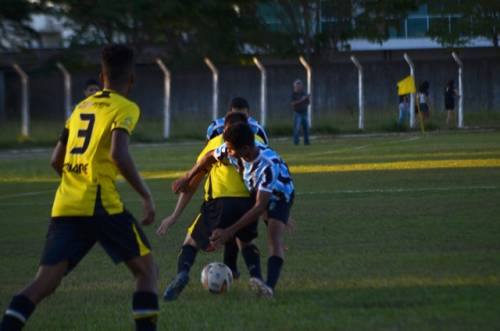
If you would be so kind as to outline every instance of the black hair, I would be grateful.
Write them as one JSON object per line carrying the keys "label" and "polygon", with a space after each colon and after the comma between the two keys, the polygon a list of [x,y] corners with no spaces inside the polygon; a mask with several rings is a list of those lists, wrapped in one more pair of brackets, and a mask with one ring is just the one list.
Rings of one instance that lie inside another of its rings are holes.
{"label": "black hair", "polygon": [[419,92],[423,93],[427,95],[429,92],[429,83],[428,81],[424,81],[424,82],[420,84],[419,88]]}
{"label": "black hair", "polygon": [[232,99],[229,107],[229,111],[233,110],[231,109],[235,109],[238,111],[248,110],[250,109],[248,101],[245,98],[241,97],[236,97]]}
{"label": "black hair", "polygon": [[245,112],[234,111],[226,114],[225,119],[224,126],[226,127],[237,124],[238,123],[246,123],[248,119],[248,117]]}
{"label": "black hair", "polygon": [[133,72],[134,62],[134,52],[132,48],[123,44],[111,44],[104,47],[101,54],[101,61],[102,71],[110,83],[115,84],[121,84],[125,83]]}
{"label": "black hair", "polygon": [[454,89],[454,85],[455,85],[453,78],[451,81],[450,79],[447,83],[447,87],[451,89]]}
{"label": "black hair", "polygon": [[85,83],[85,89],[89,87],[90,86],[100,86],[99,82],[97,80],[93,79],[88,79]]}
{"label": "black hair", "polygon": [[255,145],[255,140],[254,133],[248,123],[244,122],[242,123],[238,123],[230,126],[224,131],[223,136],[224,140],[231,143],[235,149],[240,149],[245,146],[254,147]]}

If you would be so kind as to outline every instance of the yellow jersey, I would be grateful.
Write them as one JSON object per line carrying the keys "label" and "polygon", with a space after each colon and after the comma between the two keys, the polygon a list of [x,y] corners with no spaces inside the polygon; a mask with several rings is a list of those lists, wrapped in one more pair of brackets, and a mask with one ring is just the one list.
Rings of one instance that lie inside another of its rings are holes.
{"label": "yellow jersey", "polygon": [[68,131],[68,135],[61,182],[56,193],[51,213],[52,217],[75,216],[93,216],[99,188],[103,208],[110,214],[117,214],[123,212],[124,208],[116,187],[116,178],[119,172],[110,154],[112,131],[116,129],[122,129],[131,134],[140,116],[140,111],[137,105],[123,96],[111,90],[106,89],[89,97],[77,105],[65,126]]}
{"label": "yellow jersey", "polygon": [[[204,186],[204,197],[205,201],[218,198],[229,197],[249,197],[250,195],[243,181],[242,177],[230,163],[228,160],[222,160],[214,164],[208,174]],[[208,141],[205,147],[199,155],[196,161],[198,161],[209,152],[215,149],[224,143],[223,137],[222,133]],[[263,141],[259,136],[255,136],[257,141],[261,142]]]}

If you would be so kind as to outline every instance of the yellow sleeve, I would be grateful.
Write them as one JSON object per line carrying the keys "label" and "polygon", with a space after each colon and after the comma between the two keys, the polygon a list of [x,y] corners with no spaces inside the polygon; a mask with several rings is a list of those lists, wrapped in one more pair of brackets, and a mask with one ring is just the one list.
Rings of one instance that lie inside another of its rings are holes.
{"label": "yellow sleeve", "polygon": [[214,139],[209,140],[204,148],[200,153],[197,158],[197,162],[205,155],[209,152],[216,149],[218,147],[224,143],[222,136],[223,135],[219,135],[213,138]]}
{"label": "yellow sleeve", "polygon": [[121,129],[125,129],[131,135],[138,121],[140,115],[140,111],[137,105],[131,104],[126,107],[120,107],[117,112],[115,119],[112,126],[112,130],[120,128]]}

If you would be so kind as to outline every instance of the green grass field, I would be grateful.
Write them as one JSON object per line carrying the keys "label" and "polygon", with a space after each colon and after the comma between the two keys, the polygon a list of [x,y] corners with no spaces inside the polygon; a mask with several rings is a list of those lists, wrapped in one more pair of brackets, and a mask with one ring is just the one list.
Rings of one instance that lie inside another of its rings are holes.
{"label": "green grass field", "polygon": [[[423,136],[411,134],[382,136],[364,136],[317,139],[310,147],[294,146],[288,141],[271,141],[291,167],[297,190],[296,201],[291,214],[297,223],[297,231],[286,238],[288,248],[284,267],[275,300],[267,301],[256,298],[249,289],[243,261],[239,262],[242,275],[228,294],[217,296],[204,291],[199,282],[199,275],[205,263],[221,260],[221,252],[199,255],[191,274],[191,282],[177,302],[162,303],[158,330],[500,330],[500,131],[470,133],[457,131]],[[0,310],[5,308],[11,296],[34,276],[43,245],[54,191],[57,186],[57,177],[49,170],[49,150],[4,151],[0,151],[0,253]],[[64,280],[57,293],[39,305],[25,330],[132,330],[131,303],[134,280],[123,265],[115,266],[97,245],[81,264]],[[200,204],[201,197],[196,198],[181,221],[166,237],[159,238],[153,233],[161,218],[172,211],[176,198],[169,189],[174,172],[188,169],[203,143],[136,145],[131,148],[139,168],[146,176],[156,198],[158,219],[154,225],[145,229],[152,243],[161,275],[160,291],[175,274],[177,255],[187,227]],[[119,185],[126,205],[137,216],[141,210],[137,197],[122,181]],[[261,223],[258,244],[266,261],[265,228]]]}

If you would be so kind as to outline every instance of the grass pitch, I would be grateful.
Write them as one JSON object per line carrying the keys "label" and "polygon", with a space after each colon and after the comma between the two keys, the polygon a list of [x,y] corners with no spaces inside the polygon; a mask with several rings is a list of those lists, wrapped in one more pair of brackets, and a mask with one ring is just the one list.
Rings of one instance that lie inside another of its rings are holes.
{"label": "grass pitch", "polygon": [[[291,168],[297,189],[296,201],[291,214],[297,220],[297,231],[286,238],[287,253],[275,300],[265,301],[254,298],[247,285],[248,280],[243,261],[238,262],[243,275],[227,294],[218,296],[204,291],[199,282],[199,275],[205,263],[221,260],[221,252],[199,255],[191,273],[191,282],[177,302],[161,303],[160,330],[499,330],[500,323],[500,132],[473,133],[453,132],[444,134],[314,139],[311,147],[294,146],[288,141],[271,141],[272,146],[280,152]],[[4,309],[13,294],[34,276],[46,233],[52,198],[57,185],[57,178],[48,167],[50,151],[44,150],[0,151],[0,205],[2,212],[0,223],[0,307]],[[123,265],[115,266],[97,245],[55,293],[39,306],[25,330],[130,330],[134,327],[130,311],[134,280]],[[161,275],[160,291],[175,274],[176,258],[187,227],[200,205],[201,195],[195,198],[182,219],[166,237],[159,238],[153,233],[161,218],[172,211],[176,198],[169,189],[172,178],[191,166],[203,143],[187,143],[151,145],[135,145],[132,149],[139,168],[146,176],[156,198],[158,218],[154,226],[145,229],[152,243]],[[123,198],[128,208],[139,217],[140,209],[137,197],[124,183],[119,183]],[[261,223],[258,244],[261,248],[264,272],[267,255],[265,228]]]}

